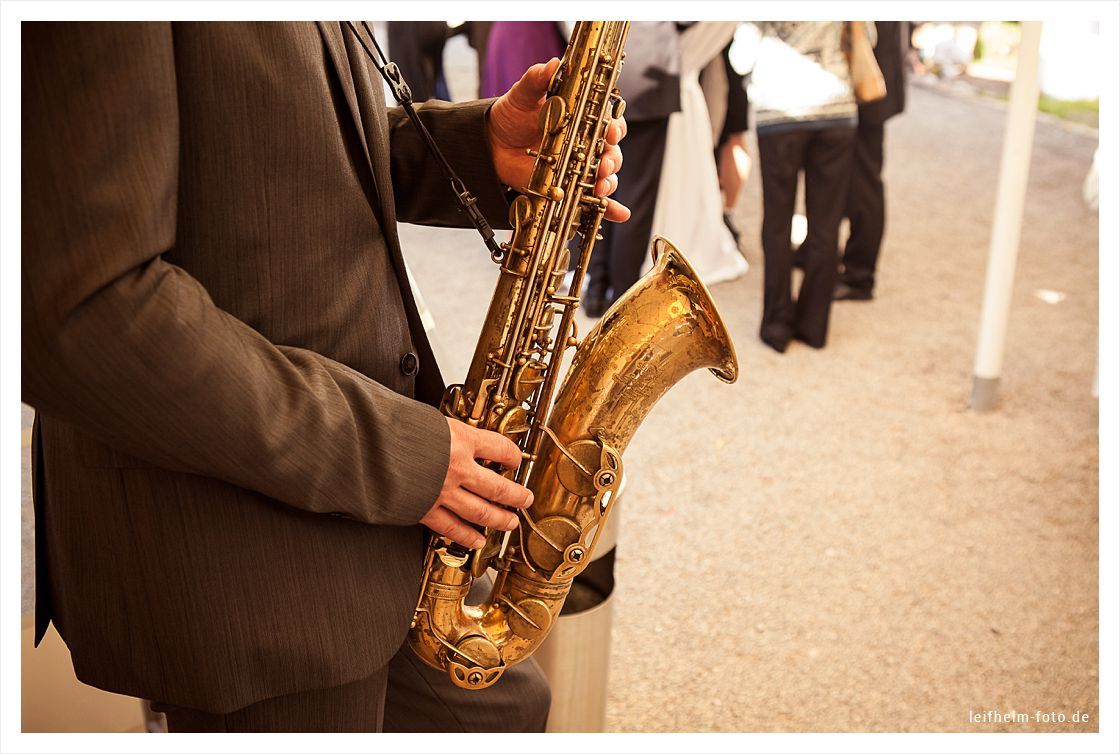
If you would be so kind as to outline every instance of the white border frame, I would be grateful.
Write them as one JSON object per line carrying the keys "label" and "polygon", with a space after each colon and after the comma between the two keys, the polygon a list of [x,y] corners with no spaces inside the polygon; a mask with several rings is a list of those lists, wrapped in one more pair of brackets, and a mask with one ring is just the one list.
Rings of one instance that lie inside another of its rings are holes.
{"label": "white border frame", "polygon": [[[810,1],[748,3],[643,1],[639,2],[471,2],[316,2],[225,0],[146,2],[123,0],[100,2],[19,0],[0,4],[0,149],[0,216],[2,280],[3,386],[2,427],[4,505],[0,507],[0,606],[0,668],[0,750],[50,752],[63,751],[119,752],[227,750],[293,752],[311,749],[342,752],[451,750],[497,746],[548,751],[615,749],[630,751],[897,751],[1116,752],[1120,747],[1117,723],[1120,620],[1118,616],[1118,483],[1116,459],[1118,455],[1118,344],[1120,257],[1116,209],[1119,205],[1117,138],[1120,129],[1115,92],[1120,91],[1118,50],[1120,6],[1113,2],[870,2],[866,0],[846,3]],[[20,480],[15,429],[20,395],[15,344],[20,337],[19,288],[20,187],[20,20],[244,20],[253,19],[286,20],[379,16],[387,18],[432,19],[458,18],[535,20],[604,16],[613,18],[733,18],[742,14],[761,20],[834,18],[840,14],[855,19],[914,17],[929,20],[983,20],[1010,16],[1019,20],[1084,18],[1101,21],[1100,116],[1101,212],[1100,221],[1100,459],[1100,473],[1099,562],[1100,732],[1096,734],[647,734],[522,736],[464,740],[436,734],[383,734],[375,739],[355,733],[329,736],[260,734],[237,737],[236,742],[216,734],[145,736],[126,734],[25,734],[20,732],[19,625],[16,606],[20,604],[20,510],[12,494]]]}

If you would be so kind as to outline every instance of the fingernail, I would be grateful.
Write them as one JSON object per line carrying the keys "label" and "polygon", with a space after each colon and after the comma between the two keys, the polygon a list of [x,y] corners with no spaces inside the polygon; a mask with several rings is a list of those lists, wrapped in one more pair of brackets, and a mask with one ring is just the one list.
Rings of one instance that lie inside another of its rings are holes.
{"label": "fingernail", "polygon": [[473,541],[472,549],[481,549],[484,545],[486,541],[484,537],[478,536]]}
{"label": "fingernail", "polygon": [[534,496],[532,492],[529,492],[527,496],[527,500],[524,507],[528,507],[532,505],[534,501]]}
{"label": "fingernail", "polygon": [[508,530],[516,529],[519,524],[519,519],[515,516],[510,516],[508,524]]}

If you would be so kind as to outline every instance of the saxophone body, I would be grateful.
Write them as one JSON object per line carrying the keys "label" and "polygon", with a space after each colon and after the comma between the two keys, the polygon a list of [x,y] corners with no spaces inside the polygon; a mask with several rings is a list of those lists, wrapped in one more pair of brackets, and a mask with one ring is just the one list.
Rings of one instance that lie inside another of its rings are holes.
{"label": "saxophone body", "polygon": [[[711,297],[682,254],[663,238],[653,240],[654,268],[611,307],[584,340],[579,340],[574,319],[581,286],[607,203],[594,195],[595,177],[609,122],[623,107],[617,86],[628,22],[578,22],[539,116],[543,135],[528,188],[510,207],[513,236],[495,259],[502,268],[466,380],[447,389],[441,408],[447,416],[509,436],[522,450],[522,464],[506,474],[533,491],[534,505],[518,512],[519,526],[512,532],[486,531],[486,545],[474,552],[436,534],[430,538],[423,567],[423,583],[407,641],[425,663],[447,672],[457,687],[483,689],[498,681],[505,669],[531,655],[553,627],[574,579],[588,563],[609,516],[622,478],[622,454],[645,415],[668,389],[692,370],[706,367],[727,383],[739,373],[733,346]],[[479,605],[464,604],[473,581],[491,569],[495,572],[492,594]],[[580,238],[572,281],[563,286],[570,260],[569,241]],[[561,364],[568,349],[576,348],[570,368],[557,390]]]}

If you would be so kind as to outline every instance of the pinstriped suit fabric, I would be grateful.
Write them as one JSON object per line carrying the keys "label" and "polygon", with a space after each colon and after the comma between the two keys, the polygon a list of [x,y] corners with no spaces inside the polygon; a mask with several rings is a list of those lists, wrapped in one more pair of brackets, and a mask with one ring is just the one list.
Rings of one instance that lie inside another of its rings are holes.
{"label": "pinstriped suit fabric", "polygon": [[[71,651],[79,678],[100,688],[223,713],[264,699],[366,679],[384,667],[401,646],[418,588],[423,532],[416,523],[434,501],[446,470],[449,439],[445,421],[431,405],[442,386],[403,274],[395,221],[460,222],[440,177],[394,113],[386,120],[381,88],[338,24],[22,24],[23,112],[22,397],[37,409],[38,629],[52,617]],[[484,102],[460,107],[425,106],[423,116],[493,223],[504,223],[505,204],[487,155]],[[420,374],[403,373],[401,355],[419,354]]]}

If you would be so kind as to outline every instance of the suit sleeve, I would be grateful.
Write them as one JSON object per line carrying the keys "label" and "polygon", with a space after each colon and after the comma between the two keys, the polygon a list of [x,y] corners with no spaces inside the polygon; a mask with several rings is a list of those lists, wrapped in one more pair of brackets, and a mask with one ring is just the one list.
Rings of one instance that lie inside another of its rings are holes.
{"label": "suit sleeve", "polygon": [[[462,181],[478,200],[478,206],[494,228],[509,228],[508,205],[503,186],[494,169],[493,158],[486,134],[486,119],[494,99],[467,103],[453,104],[432,100],[418,107],[417,113]],[[398,219],[403,222],[446,227],[470,227],[468,217],[458,209],[447,178],[436,162],[423,139],[401,107],[388,110],[390,142],[391,170]]]}
{"label": "suit sleeve", "polygon": [[439,411],[397,394],[338,362],[304,349],[274,345],[244,323],[216,307],[198,280],[161,257],[175,242],[179,139],[172,31],[168,24],[24,24],[22,32],[22,396],[39,411],[78,427],[109,444],[163,468],[218,478],[310,512],[342,514],[369,524],[414,525],[437,498],[448,465],[449,431]]}

